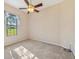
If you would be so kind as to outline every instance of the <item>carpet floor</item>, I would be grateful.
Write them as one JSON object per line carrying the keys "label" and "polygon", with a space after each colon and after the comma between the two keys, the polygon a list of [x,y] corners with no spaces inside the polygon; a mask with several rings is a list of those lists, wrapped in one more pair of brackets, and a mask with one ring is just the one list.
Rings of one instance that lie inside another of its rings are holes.
{"label": "carpet floor", "polygon": [[[12,50],[20,46],[22,46],[26,48],[28,50],[35,56],[38,57],[34,59],[76,59],[75,58],[72,52],[65,51],[62,47],[54,45],[49,44],[42,42],[34,40],[25,40],[27,41],[23,41],[10,46],[5,47],[4,52],[4,59],[12,59],[11,55],[10,54],[10,50]],[[16,59],[21,59],[19,56],[18,58],[13,58]],[[18,55],[14,54],[15,56],[15,57]],[[29,59],[28,57],[27,59]],[[33,59],[35,58],[31,58]]]}

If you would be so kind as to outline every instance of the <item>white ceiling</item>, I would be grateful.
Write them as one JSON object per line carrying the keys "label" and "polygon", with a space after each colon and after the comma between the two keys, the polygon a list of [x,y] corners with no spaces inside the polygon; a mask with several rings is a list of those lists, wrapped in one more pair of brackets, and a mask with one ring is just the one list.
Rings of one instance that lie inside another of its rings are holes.
{"label": "white ceiling", "polygon": [[[38,9],[42,9],[50,6],[55,5],[63,1],[64,0],[31,0],[31,1],[33,5],[35,5],[42,2],[43,4],[43,6]],[[17,8],[27,7],[27,4],[25,4],[24,0],[4,0],[5,2],[6,3],[11,5]],[[30,1],[30,0],[29,0],[29,1]]]}

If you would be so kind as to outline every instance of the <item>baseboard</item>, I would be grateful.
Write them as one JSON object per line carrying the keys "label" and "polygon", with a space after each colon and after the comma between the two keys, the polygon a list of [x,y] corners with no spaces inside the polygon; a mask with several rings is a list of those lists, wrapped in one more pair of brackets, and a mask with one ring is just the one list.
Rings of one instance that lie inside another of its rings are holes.
{"label": "baseboard", "polygon": [[30,39],[26,39],[24,40],[19,41],[9,44],[4,46],[4,48],[8,47],[9,46],[14,45],[21,42],[28,40]]}

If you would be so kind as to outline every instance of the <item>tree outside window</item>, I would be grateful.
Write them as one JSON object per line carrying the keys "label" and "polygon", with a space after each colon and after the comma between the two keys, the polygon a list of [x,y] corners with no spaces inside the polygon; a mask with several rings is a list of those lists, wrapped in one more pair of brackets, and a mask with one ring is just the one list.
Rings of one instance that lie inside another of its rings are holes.
{"label": "tree outside window", "polygon": [[5,16],[6,29],[6,32],[7,36],[13,36],[17,34],[17,21],[18,17],[17,16],[7,12],[4,12]]}

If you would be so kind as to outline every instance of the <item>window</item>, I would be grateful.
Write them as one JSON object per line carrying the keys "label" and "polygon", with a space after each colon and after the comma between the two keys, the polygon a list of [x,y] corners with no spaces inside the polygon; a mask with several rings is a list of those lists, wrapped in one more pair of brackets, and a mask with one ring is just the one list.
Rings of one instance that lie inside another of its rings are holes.
{"label": "window", "polygon": [[17,16],[7,12],[4,12],[5,16],[5,22],[6,32],[7,36],[13,36],[17,34],[17,21],[18,17]]}

